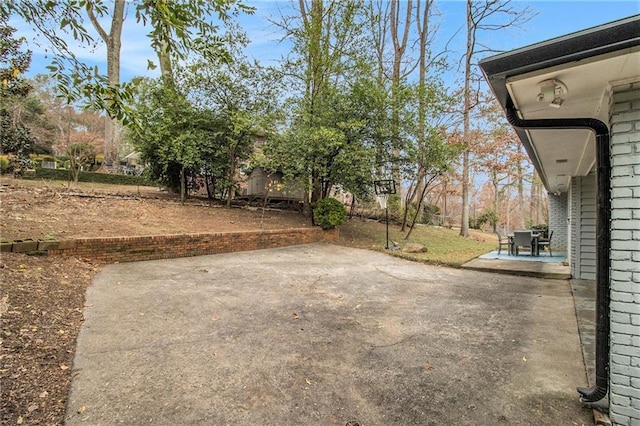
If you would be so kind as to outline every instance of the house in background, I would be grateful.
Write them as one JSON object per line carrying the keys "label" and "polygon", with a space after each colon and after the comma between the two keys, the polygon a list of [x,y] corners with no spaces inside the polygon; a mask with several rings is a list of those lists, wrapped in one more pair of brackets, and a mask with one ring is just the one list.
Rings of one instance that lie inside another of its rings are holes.
{"label": "house in background", "polygon": [[271,200],[296,201],[303,202],[305,193],[303,184],[289,182],[285,179],[283,173],[279,172],[270,173],[260,167],[255,167],[250,172],[246,180],[246,184],[241,187],[242,196],[250,198],[267,198]]}
{"label": "house in background", "polygon": [[592,387],[578,389],[581,401],[594,402],[608,398],[610,419],[616,425],[640,425],[640,15],[631,17],[491,57],[481,61],[480,65],[488,82],[527,151],[549,194],[549,229],[554,232],[554,240],[567,250],[574,279],[594,280],[597,287],[596,314],[596,378]]}
{"label": "house in background", "polygon": [[[304,185],[300,182],[294,182],[286,180],[283,173],[279,171],[269,172],[261,167],[257,166],[246,172],[244,179],[240,179],[240,192],[242,197],[255,198],[275,200],[303,202],[305,193]],[[256,135],[256,140],[254,144],[254,155],[262,155],[263,147],[265,143],[264,135],[260,133]]]}

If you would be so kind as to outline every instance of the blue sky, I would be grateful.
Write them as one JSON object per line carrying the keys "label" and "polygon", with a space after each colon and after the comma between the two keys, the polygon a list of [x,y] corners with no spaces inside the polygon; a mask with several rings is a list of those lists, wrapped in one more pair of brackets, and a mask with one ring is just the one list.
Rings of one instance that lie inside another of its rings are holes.
{"label": "blue sky", "polygon": [[[494,48],[505,51],[521,47],[630,16],[640,13],[640,3],[636,0],[612,1],[514,1],[516,7],[528,7],[536,13],[535,17],[518,29],[513,29],[487,34],[482,41]],[[271,24],[269,20],[278,20],[279,9],[288,9],[290,0],[244,0],[257,8],[255,15],[241,17],[240,23],[247,33],[252,42],[247,51],[248,56],[256,58],[265,65],[274,65],[285,52],[288,44],[278,42],[280,36],[277,28]],[[130,17],[124,26],[122,49],[122,79],[127,80],[138,75],[157,76],[159,71],[147,71],[147,59],[155,61],[156,57],[149,47],[145,29],[135,25],[134,18]],[[435,1],[440,13],[437,18],[440,28],[436,42],[442,45],[465,25],[465,0]],[[9,23],[18,29],[18,33],[27,39],[30,49],[34,52],[29,76],[46,72],[45,66],[51,61],[45,57],[44,46],[38,46],[33,43],[34,31],[25,23],[14,19]],[[105,49],[101,46],[93,50],[85,49],[76,53],[90,64],[97,64],[102,72],[106,71]],[[450,46],[453,50],[450,57],[459,58],[464,48],[464,30],[463,28]],[[447,77],[446,81],[455,81],[456,74]]]}

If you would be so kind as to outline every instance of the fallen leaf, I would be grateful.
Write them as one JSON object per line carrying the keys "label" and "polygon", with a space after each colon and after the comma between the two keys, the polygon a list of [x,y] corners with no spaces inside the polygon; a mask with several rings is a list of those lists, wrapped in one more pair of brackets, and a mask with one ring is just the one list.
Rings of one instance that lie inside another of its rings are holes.
{"label": "fallen leaf", "polygon": [[527,362],[527,359],[524,355],[522,359],[524,361],[522,362]]}
{"label": "fallen leaf", "polygon": [[8,300],[8,294],[1,299],[0,300],[0,317],[8,312],[9,305]]}
{"label": "fallen leaf", "polygon": [[24,421],[22,416],[19,416],[17,420],[17,424],[19,425],[23,424]]}
{"label": "fallen leaf", "polygon": [[86,407],[84,406],[82,406],[78,408],[77,411],[78,414],[82,414],[86,409]]}
{"label": "fallen leaf", "polygon": [[60,369],[64,371],[69,369],[69,367],[65,365],[61,365],[60,368]]}

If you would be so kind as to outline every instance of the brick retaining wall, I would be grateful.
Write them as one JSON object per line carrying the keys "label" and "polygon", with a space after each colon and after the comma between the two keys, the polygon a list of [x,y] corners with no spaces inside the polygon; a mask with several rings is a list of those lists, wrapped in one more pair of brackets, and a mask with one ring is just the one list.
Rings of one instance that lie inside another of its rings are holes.
{"label": "brick retaining wall", "polygon": [[52,241],[39,241],[38,251],[45,251],[49,254],[81,257],[102,263],[124,262],[185,257],[281,247],[325,241],[334,241],[338,236],[338,230],[325,231],[318,227],[283,230],[250,231],[223,233],[191,234],[120,237],[90,238],[79,238],[74,240]]}

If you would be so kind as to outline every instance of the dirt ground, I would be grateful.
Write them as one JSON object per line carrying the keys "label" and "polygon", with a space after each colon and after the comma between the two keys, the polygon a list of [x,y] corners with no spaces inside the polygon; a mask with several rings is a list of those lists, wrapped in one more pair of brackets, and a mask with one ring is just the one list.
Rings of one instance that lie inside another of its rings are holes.
{"label": "dirt ground", "polygon": [[230,209],[205,199],[188,199],[184,205],[180,203],[177,196],[160,191],[153,187],[143,187],[85,184],[69,190],[64,183],[6,179],[1,179],[0,184],[0,215],[2,219],[0,234],[2,239],[9,240],[28,238],[34,239],[83,237],[143,235],[152,235],[176,233],[196,233],[283,228],[296,228],[310,226],[309,221],[297,212],[277,209],[263,211],[257,207],[244,206]]}
{"label": "dirt ground", "polygon": [[[2,253],[0,260],[0,319],[2,328],[0,338],[0,425],[58,425],[63,423],[76,340],[83,317],[86,289],[100,266],[72,258],[33,256],[15,253]],[[97,236],[154,235],[173,233],[192,233],[302,227],[309,226],[308,220],[296,212],[276,209],[266,210],[246,206],[229,209],[202,199],[189,200],[184,206],[172,195],[155,188],[90,184],[79,184],[71,189],[63,182],[17,180],[2,176],[0,180],[0,239],[5,240],[25,239],[60,239]]]}

